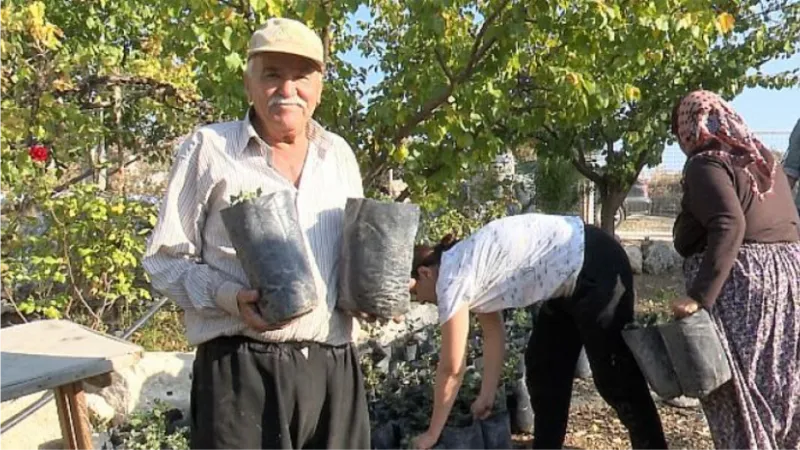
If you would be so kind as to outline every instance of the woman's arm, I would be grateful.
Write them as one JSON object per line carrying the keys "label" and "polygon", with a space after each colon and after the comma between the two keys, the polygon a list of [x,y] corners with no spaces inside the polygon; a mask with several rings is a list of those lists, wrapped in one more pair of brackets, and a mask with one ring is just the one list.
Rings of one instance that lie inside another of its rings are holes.
{"label": "woman's arm", "polygon": [[499,382],[501,378],[505,356],[505,328],[501,312],[493,312],[495,313],[480,314],[477,316],[482,329],[483,341],[483,366],[482,383],[479,397],[494,400]]}
{"label": "woman's arm", "polygon": [[469,308],[465,303],[453,316],[453,317],[442,325],[442,345],[436,372],[436,378],[434,392],[434,406],[428,433],[437,440],[446,424],[447,420],[460,388],[465,368],[466,354],[469,326]]}
{"label": "woman's arm", "polygon": [[712,307],[723,285],[730,273],[744,237],[746,224],[744,215],[734,182],[734,174],[724,163],[708,158],[699,157],[689,163],[686,175],[686,184],[690,194],[690,200],[687,205],[691,213],[703,226],[707,231],[707,244],[704,257],[696,277],[686,294],[708,309]]}

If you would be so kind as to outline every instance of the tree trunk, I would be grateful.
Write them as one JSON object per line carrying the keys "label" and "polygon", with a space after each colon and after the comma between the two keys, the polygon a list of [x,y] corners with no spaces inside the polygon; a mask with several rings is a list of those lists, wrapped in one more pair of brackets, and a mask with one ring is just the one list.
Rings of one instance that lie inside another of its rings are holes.
{"label": "tree trunk", "polygon": [[[105,191],[108,185],[108,173],[105,165],[107,158],[106,142],[105,133],[100,134],[100,143],[92,148],[90,155],[92,168],[94,168],[93,181],[97,185],[100,190]],[[105,115],[104,110],[101,109],[99,113],[100,115],[100,121],[103,126],[105,125]]]}
{"label": "tree trunk", "polygon": [[122,140],[122,87],[116,84],[113,89],[113,129],[114,137],[113,141],[114,153],[113,161],[115,166],[113,170],[115,174],[112,178],[109,173],[109,181],[108,189],[114,192],[125,195],[125,163],[124,146]]}
{"label": "tree trunk", "polygon": [[601,212],[601,228],[614,236],[615,228],[614,217],[616,212],[623,203],[626,196],[627,192],[620,187],[615,185],[610,185],[606,184],[600,188]]}

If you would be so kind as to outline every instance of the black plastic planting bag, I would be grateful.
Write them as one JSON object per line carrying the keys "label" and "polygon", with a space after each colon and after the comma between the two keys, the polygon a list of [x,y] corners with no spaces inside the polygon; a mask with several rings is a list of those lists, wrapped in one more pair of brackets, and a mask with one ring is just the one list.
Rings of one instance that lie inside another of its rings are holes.
{"label": "black plastic planting bag", "polygon": [[685,318],[654,326],[627,329],[623,331],[623,336],[653,390],[661,397],[666,399],[682,396],[703,398],[726,382],[731,378],[731,371],[718,334],[709,314],[705,309],[701,310]]}
{"label": "black plastic planting bag", "polygon": [[252,288],[259,291],[259,311],[269,325],[279,325],[311,312],[317,299],[316,287],[303,239],[303,233],[297,217],[294,195],[289,190],[284,190],[238,203],[221,211],[223,222]]}
{"label": "black plastic planting bag", "polygon": [[507,384],[510,388],[507,395],[507,409],[509,413],[510,426],[513,431],[519,433],[532,433],[534,426],[534,416],[532,408],[531,401],[524,376]]}
{"label": "black plastic planting bag", "polygon": [[705,309],[701,310],[685,318],[668,323],[659,327],[660,331],[683,393],[686,397],[703,398],[729,380],[732,376],[729,364],[718,334],[710,315]]}
{"label": "black plastic planting bag", "polygon": [[510,422],[508,410],[503,412],[499,412],[483,420],[479,421],[482,432],[484,447],[486,449],[508,449],[512,448]]}
{"label": "black plastic planting bag", "polygon": [[420,217],[420,210],[417,205],[360,198],[350,198],[346,202],[340,276],[338,305],[341,310],[362,312],[385,319],[393,318],[405,314],[410,306],[410,295],[408,286],[413,260],[413,250]]}
{"label": "black plastic planting bag", "polygon": [[585,347],[583,347],[580,352],[575,371],[575,378],[585,379],[591,377],[592,375],[591,367],[586,352]]}
{"label": "black plastic planting bag", "polygon": [[657,326],[648,327],[630,327],[622,331],[623,338],[630,349],[634,357],[650,386],[661,398],[667,399],[681,396],[681,389],[663,340]]}
{"label": "black plastic planting bag", "polygon": [[377,450],[387,450],[400,448],[402,437],[402,431],[398,423],[391,421],[384,424],[371,432],[371,448]]}
{"label": "black plastic planting bag", "polygon": [[464,427],[458,427],[446,426],[440,437],[437,447],[445,449],[482,449],[486,448],[484,444],[483,436],[483,432],[479,421],[474,421],[471,425]]}

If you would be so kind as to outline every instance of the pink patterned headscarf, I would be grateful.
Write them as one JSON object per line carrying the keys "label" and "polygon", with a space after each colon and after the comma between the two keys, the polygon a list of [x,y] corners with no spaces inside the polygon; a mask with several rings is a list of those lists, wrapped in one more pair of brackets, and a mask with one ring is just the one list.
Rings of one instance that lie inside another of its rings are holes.
{"label": "pink patterned headscarf", "polygon": [[[673,130],[677,136],[681,149],[689,158],[698,157],[710,157],[728,161],[744,170],[749,176],[753,193],[760,199],[772,192],[776,167],[776,162],[769,150],[758,140],[735,110],[724,99],[712,92],[699,90],[691,93],[683,98],[677,108],[673,123]],[[714,140],[720,145],[717,150],[701,150]]]}

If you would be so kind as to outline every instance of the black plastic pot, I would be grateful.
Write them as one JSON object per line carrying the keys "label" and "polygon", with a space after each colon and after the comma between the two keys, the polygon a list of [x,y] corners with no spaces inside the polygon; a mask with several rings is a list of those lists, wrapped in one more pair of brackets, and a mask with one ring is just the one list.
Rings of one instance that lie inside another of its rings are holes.
{"label": "black plastic pot", "polygon": [[729,380],[732,375],[728,361],[720,339],[713,322],[706,309],[701,310],[685,318],[671,322],[659,327],[675,373],[684,396],[695,398],[703,398]]}
{"label": "black plastic pot", "polygon": [[294,195],[287,189],[236,204],[221,211],[222,219],[251,287],[259,291],[258,309],[266,322],[271,325],[281,325],[311,312],[316,304],[317,291],[304,241],[303,231],[298,221]]}
{"label": "black plastic pot", "polygon": [[447,426],[443,431],[439,440],[437,447],[447,449],[486,449],[483,438],[483,432],[479,421],[474,421],[471,425],[464,427],[459,427]]}
{"label": "black plastic pot", "polygon": [[581,349],[575,372],[575,378],[586,379],[591,377],[592,373],[591,369],[586,352],[585,347]]}
{"label": "black plastic pot", "polygon": [[503,411],[492,415],[486,419],[479,421],[482,430],[484,449],[510,449],[512,444],[511,440],[510,417],[508,411]]}
{"label": "black plastic pot", "polygon": [[667,352],[665,344],[657,327],[636,327],[630,326],[622,331],[623,338],[630,349],[637,363],[653,391],[661,397],[666,399],[681,396],[681,389]]}
{"label": "black plastic pot", "polygon": [[509,416],[510,428],[514,433],[525,433],[529,434],[533,432],[534,424],[534,417],[529,394],[524,376],[512,382],[506,384],[507,394],[507,408]]}
{"label": "black plastic pot", "polygon": [[630,326],[623,330],[623,336],[651,387],[661,398],[668,399],[683,395],[694,398],[703,398],[726,382],[731,378],[730,367],[719,337],[710,316],[706,310],[701,310],[696,313],[682,319],[650,327],[638,327]]}
{"label": "black plastic pot", "polygon": [[408,342],[398,349],[400,354],[400,358],[404,361],[409,362],[416,360],[418,351],[418,344],[415,342]]}
{"label": "black plastic pot", "polygon": [[397,422],[390,421],[371,431],[371,448],[378,450],[387,450],[400,448],[402,437],[402,430]]}
{"label": "black plastic pot", "polygon": [[389,319],[405,314],[410,306],[410,295],[408,285],[412,264],[414,243],[419,223],[420,209],[417,205],[360,198],[349,198],[346,204],[341,259],[338,308],[347,311],[362,312],[385,319]]}

